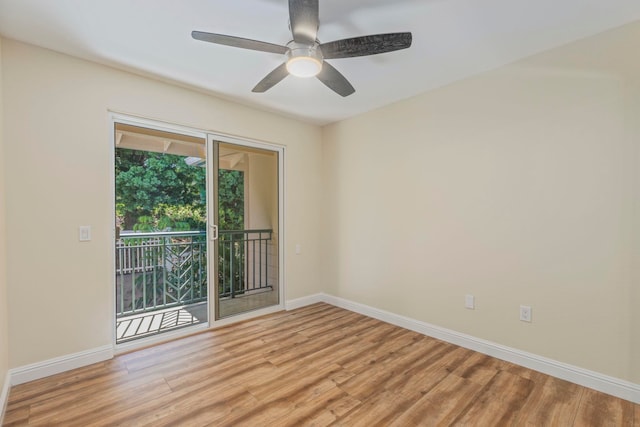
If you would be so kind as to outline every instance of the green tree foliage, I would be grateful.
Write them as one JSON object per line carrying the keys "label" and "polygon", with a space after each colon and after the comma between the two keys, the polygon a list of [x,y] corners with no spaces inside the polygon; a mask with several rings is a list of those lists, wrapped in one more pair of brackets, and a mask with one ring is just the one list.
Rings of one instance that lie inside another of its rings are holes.
{"label": "green tree foliage", "polygon": [[219,196],[219,225],[221,230],[244,230],[244,173],[241,171],[219,169],[219,176],[218,188]]}
{"label": "green tree foliage", "polygon": [[[244,230],[244,173],[241,171],[219,169],[218,182],[218,222],[221,231],[228,230]],[[231,291],[230,287],[239,292],[244,286],[241,273],[244,269],[245,250],[243,245],[234,246],[222,242],[219,246],[218,275],[218,291],[220,295],[224,294]],[[230,278],[229,288],[225,290],[225,276],[228,270],[229,263],[233,263],[236,267],[232,278]],[[238,237],[242,238],[242,234]]]}
{"label": "green tree foliage", "polygon": [[205,203],[206,169],[187,165],[182,156],[126,149],[116,149],[116,212],[121,229],[147,231],[171,229],[176,230],[204,230],[206,225],[206,207]]}
{"label": "green tree foliage", "polygon": [[[122,230],[150,231],[167,230],[179,231],[194,230],[204,230],[206,226],[206,167],[188,166],[182,156],[118,148],[116,152],[115,170],[116,180],[116,212],[118,224]],[[221,230],[244,230],[244,173],[240,171],[219,169],[219,226]]]}

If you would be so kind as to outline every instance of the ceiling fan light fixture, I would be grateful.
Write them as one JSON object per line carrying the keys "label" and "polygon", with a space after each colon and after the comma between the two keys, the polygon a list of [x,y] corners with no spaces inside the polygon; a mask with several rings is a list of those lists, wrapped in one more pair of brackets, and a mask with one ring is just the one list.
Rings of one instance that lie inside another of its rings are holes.
{"label": "ceiling fan light fixture", "polygon": [[287,59],[286,64],[287,71],[293,76],[306,78],[316,76],[322,69],[322,64],[323,58],[317,44],[310,46],[292,42],[288,46],[289,50],[286,54]]}
{"label": "ceiling fan light fixture", "polygon": [[288,72],[293,76],[306,78],[316,76],[320,72],[322,67],[322,63],[315,58],[311,57],[295,57],[288,60],[286,66]]}

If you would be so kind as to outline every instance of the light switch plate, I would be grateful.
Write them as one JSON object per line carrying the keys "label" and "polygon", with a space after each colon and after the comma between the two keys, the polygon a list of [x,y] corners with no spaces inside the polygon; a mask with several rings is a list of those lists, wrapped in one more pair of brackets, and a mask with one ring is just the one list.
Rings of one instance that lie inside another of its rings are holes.
{"label": "light switch plate", "polygon": [[91,226],[80,226],[79,229],[79,241],[83,242],[92,240],[91,239]]}
{"label": "light switch plate", "polygon": [[475,299],[473,295],[469,295],[469,294],[465,296],[465,308],[470,309],[474,309],[475,307]]}

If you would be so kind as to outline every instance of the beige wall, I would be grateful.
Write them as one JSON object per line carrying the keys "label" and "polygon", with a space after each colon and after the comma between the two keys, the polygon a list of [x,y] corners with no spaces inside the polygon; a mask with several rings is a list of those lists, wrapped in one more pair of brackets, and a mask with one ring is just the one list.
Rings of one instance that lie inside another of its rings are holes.
{"label": "beige wall", "polygon": [[[633,382],[640,384],[640,308],[640,272],[640,268],[636,268],[634,272],[632,287],[631,297],[629,301],[629,308],[632,318],[630,337],[632,349],[631,358],[631,378]],[[628,117],[628,123],[632,125],[631,132],[631,138],[635,138],[636,142],[636,164],[640,165],[640,129],[640,73],[629,89],[629,98],[631,103],[630,114]],[[635,251],[634,257],[636,266],[640,266],[640,221],[636,221],[636,227],[634,235]],[[636,190],[635,199],[635,218],[640,218],[640,192]],[[640,187],[640,168],[636,168],[635,183],[638,190]]]}
{"label": "beige wall", "polygon": [[[2,82],[3,78],[2,67],[2,41],[0,38],[0,391],[4,384],[8,369],[8,308],[7,297],[6,264],[5,227],[5,181],[4,176],[5,172],[4,149],[3,116],[3,101]],[[0,402],[0,414],[2,411],[2,406],[4,402]]]}
{"label": "beige wall", "polygon": [[248,213],[247,224],[250,229],[273,229],[276,234],[278,231],[278,176],[277,157],[272,155],[264,155],[256,153],[250,153],[248,156],[248,178],[249,182],[248,189],[249,211]]}
{"label": "beige wall", "polygon": [[[632,240],[640,220],[634,209],[640,187],[636,172],[640,165],[637,154],[640,132],[628,128],[629,101],[624,79],[640,69],[634,47],[640,37],[640,25],[631,26],[533,57],[529,59],[324,128],[325,251],[323,280],[330,292],[349,299],[471,335],[620,378],[638,381],[638,314],[633,319],[629,302],[633,289],[637,300],[638,244]],[[521,304],[533,306],[533,323],[519,322],[517,313]],[[464,294],[476,297],[476,310],[464,309]],[[631,374],[633,340],[636,372]]]}
{"label": "beige wall", "polygon": [[[314,195],[320,191],[321,132],[318,127],[255,110],[206,95],[13,41],[4,40],[2,53],[5,112],[5,156],[13,160],[6,163],[6,179],[8,270],[10,313],[10,366],[14,367],[111,344],[113,297],[111,265],[112,255],[111,231],[113,224],[112,211],[111,155],[112,143],[109,139],[108,110],[286,145],[286,298],[290,299],[320,292],[319,271],[319,202]],[[92,225],[92,242],[78,243],[78,225]],[[297,241],[303,242],[308,250],[305,257],[288,257]]]}

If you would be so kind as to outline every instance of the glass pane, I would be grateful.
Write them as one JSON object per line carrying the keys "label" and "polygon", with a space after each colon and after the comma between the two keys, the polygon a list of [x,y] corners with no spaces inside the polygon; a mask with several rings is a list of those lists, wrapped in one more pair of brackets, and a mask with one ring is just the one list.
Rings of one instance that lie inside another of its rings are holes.
{"label": "glass pane", "polygon": [[169,133],[130,126],[116,125],[115,171],[116,189],[116,316],[117,344],[208,321],[207,296],[206,177],[204,141]]}
{"label": "glass pane", "polygon": [[217,317],[221,318],[257,309],[279,304],[278,237],[278,158],[276,152],[223,143],[219,143],[218,177],[217,190],[219,236],[218,240],[217,303]]}

